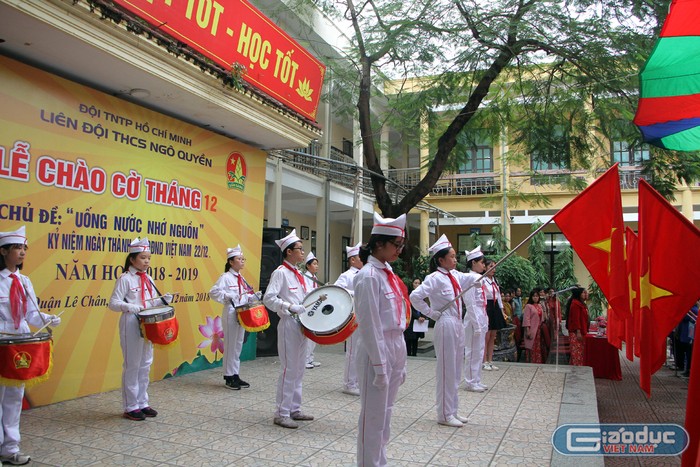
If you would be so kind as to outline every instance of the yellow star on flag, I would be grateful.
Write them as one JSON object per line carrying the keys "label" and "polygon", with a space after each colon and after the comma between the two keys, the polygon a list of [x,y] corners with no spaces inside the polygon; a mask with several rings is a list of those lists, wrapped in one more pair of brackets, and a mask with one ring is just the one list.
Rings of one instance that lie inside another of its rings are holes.
{"label": "yellow star on flag", "polygon": [[617,227],[613,227],[611,231],[610,237],[590,244],[588,244],[592,247],[605,252],[608,253],[608,267],[607,272],[610,273],[611,271],[611,267],[612,257],[611,253],[612,249],[612,238]]}

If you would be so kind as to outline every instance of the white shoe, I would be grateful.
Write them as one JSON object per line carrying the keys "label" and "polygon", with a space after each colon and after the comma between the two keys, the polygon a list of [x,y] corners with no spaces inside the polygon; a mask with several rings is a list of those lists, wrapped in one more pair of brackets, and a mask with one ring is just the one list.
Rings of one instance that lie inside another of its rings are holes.
{"label": "white shoe", "polygon": [[7,455],[0,456],[0,460],[2,464],[19,465],[24,465],[30,462],[30,456],[24,454],[20,452],[15,452],[15,453]]}
{"label": "white shoe", "polygon": [[499,367],[496,366],[492,363],[494,362],[489,362],[490,367],[491,365],[492,370],[497,371],[499,370]]}
{"label": "white shoe", "polygon": [[453,427],[463,427],[463,423],[459,420],[453,416],[449,416],[446,421],[438,421],[438,424]]}
{"label": "white shoe", "polygon": [[359,396],[360,394],[360,392],[358,388],[345,388],[341,391],[345,394],[351,395],[354,396]]}
{"label": "white shoe", "polygon": [[456,417],[455,418],[464,424],[468,423],[469,420],[468,417],[466,417],[462,416],[458,414],[454,416]]}
{"label": "white shoe", "polygon": [[313,363],[306,363],[305,366],[306,369],[313,369],[314,367]]}
{"label": "white shoe", "polygon": [[465,386],[465,388],[466,390],[472,392],[484,392],[486,389],[481,386],[477,385],[469,385],[469,384]]}
{"label": "white shoe", "polygon": [[321,366],[321,363],[316,361],[313,361],[312,363],[313,367],[317,367]]}
{"label": "white shoe", "polygon": [[493,369],[491,365],[489,362],[485,362],[482,367],[483,369],[484,370],[489,371],[493,370]]}
{"label": "white shoe", "polygon": [[475,386],[484,390],[488,390],[488,386],[481,383],[477,383]]}

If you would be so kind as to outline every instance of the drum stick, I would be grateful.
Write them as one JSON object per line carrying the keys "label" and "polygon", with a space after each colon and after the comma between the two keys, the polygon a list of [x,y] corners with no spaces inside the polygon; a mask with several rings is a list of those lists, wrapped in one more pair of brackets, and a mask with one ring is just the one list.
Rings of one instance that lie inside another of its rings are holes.
{"label": "drum stick", "polygon": [[[49,322],[46,323],[40,328],[35,332],[32,335],[32,337],[37,337],[35,336],[51,324],[50,319]],[[56,317],[60,317],[65,311],[65,310],[57,314]]]}
{"label": "drum stick", "polygon": [[[166,297],[166,295],[161,295],[163,296],[158,296],[147,299],[144,301],[149,301],[154,300],[161,299]],[[170,294],[173,295],[175,294]]]}
{"label": "drum stick", "polygon": [[322,294],[314,301],[305,307],[307,310],[312,307],[317,305],[319,303],[325,301],[328,297],[328,295],[326,294]]}

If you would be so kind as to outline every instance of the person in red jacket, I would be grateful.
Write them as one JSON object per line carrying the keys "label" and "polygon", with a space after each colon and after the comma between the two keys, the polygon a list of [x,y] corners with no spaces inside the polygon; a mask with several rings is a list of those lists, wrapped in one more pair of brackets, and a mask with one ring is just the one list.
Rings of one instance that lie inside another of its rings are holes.
{"label": "person in red jacket", "polygon": [[582,366],[584,361],[584,336],[588,333],[589,325],[589,320],[588,309],[585,303],[588,298],[588,291],[583,288],[577,288],[572,291],[572,295],[566,305],[567,327],[569,334],[571,353],[570,364],[576,366]]}

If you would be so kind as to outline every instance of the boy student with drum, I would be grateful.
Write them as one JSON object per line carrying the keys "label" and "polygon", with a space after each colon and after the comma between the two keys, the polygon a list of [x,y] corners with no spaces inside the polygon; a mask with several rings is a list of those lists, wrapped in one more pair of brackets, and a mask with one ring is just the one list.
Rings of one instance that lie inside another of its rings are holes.
{"label": "boy student with drum", "polygon": [[398,276],[393,273],[390,263],[396,260],[404,247],[406,214],[395,219],[382,217],[374,212],[374,222],[368,244],[360,249],[360,257],[365,264],[354,280],[355,311],[359,332],[357,362],[360,385],[360,397],[361,409],[358,421],[357,466],[383,466],[387,464],[386,447],[390,437],[390,426],[392,411],[399,387],[406,379],[407,354],[403,333],[407,324],[407,315],[410,316],[410,304],[406,287]]}
{"label": "boy student with drum", "polygon": [[153,360],[153,347],[150,341],[141,336],[139,317],[137,315],[140,311],[172,302],[172,294],[160,296],[150,275],[146,272],[149,267],[151,256],[148,238],[139,239],[138,237],[130,243],[124,266],[125,271],[117,280],[109,304],[109,309],[121,313],[119,324],[120,343],[123,356],[122,391],[124,418],[140,422],[147,417],[156,417],[157,411],[149,406],[148,388],[150,367]]}
{"label": "boy student with drum", "polygon": [[[27,242],[24,225],[17,230],[10,232],[0,232],[0,338],[5,338],[17,334],[26,334],[30,332],[29,324],[42,329],[46,324],[57,326],[61,321],[59,316],[45,314],[39,311],[37,298],[31,282],[28,277],[20,273],[26,256]],[[0,417],[2,421],[2,429],[0,433],[0,460],[2,464],[23,465],[30,461],[30,456],[24,454],[19,451],[20,436],[19,425],[25,386],[17,380],[18,385],[0,385]],[[7,376],[3,373],[3,379]]]}
{"label": "boy student with drum", "polygon": [[[342,392],[349,395],[360,396],[356,362],[358,333],[353,332],[346,341],[345,367],[344,376],[344,387]],[[334,285],[342,287],[349,292],[351,296],[354,296],[354,278],[363,266],[363,263],[359,255],[361,243],[358,243],[354,246],[349,246],[345,247],[349,268],[339,276]]]}
{"label": "boy student with drum", "polygon": [[224,268],[224,272],[210,290],[209,294],[214,301],[223,304],[222,316],[224,333],[224,373],[225,387],[234,390],[239,390],[243,388],[249,388],[250,384],[239,378],[240,360],[244,337],[245,329],[239,324],[236,307],[243,306],[257,299],[252,289],[242,276],[241,271],[245,266],[246,259],[243,255],[241,247],[237,244],[236,248],[227,248],[227,261]]}
{"label": "boy student with drum", "polygon": [[456,252],[444,233],[429,249],[431,274],[410,294],[411,303],[419,312],[435,321],[435,348],[437,359],[437,377],[436,402],[438,424],[454,427],[461,427],[469,420],[458,414],[459,400],[458,395],[464,351],[464,331],[462,321],[463,298],[457,298],[462,291],[481,285],[478,276],[462,273],[456,270],[457,262]]}
{"label": "boy student with drum", "polygon": [[298,428],[297,421],[313,420],[313,416],[305,414],[301,411],[302,383],[307,352],[307,339],[301,330],[295,315],[306,313],[306,309],[302,304],[307,291],[307,284],[301,272],[295,265],[304,261],[304,255],[302,243],[294,229],[289,235],[275,242],[282,251],[283,263],[272,274],[263,299],[265,306],[279,315],[280,319],[277,329],[277,339],[280,368],[276,398],[276,410],[273,422],[279,426],[292,429]]}
{"label": "boy student with drum", "polygon": [[[319,269],[319,263],[313,252],[309,252],[306,257],[305,264],[306,272],[303,274],[306,281],[307,289],[310,291],[318,287],[319,283],[317,276],[317,273]],[[307,352],[305,364],[305,369],[312,369],[321,365],[321,363],[314,360],[314,351],[317,343],[309,339],[307,339]]]}

